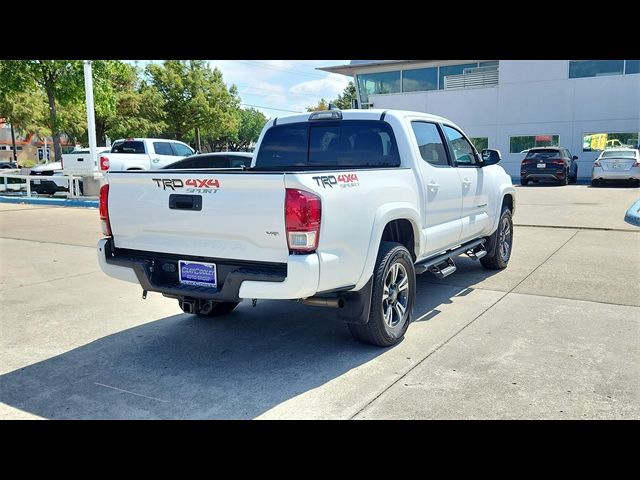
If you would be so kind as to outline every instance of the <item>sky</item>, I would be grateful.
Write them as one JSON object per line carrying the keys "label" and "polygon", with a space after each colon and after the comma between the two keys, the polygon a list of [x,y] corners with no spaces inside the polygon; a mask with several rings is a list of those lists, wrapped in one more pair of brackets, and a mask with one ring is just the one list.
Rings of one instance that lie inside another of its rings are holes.
{"label": "sky", "polygon": [[[322,97],[330,101],[343,91],[351,77],[315,70],[319,67],[347,64],[350,60],[209,60],[210,66],[219,68],[227,85],[235,84],[238,88],[243,105],[256,107],[268,117],[274,117],[296,112],[305,112],[307,106],[314,106]],[[148,61],[138,61],[138,66],[144,68]]]}

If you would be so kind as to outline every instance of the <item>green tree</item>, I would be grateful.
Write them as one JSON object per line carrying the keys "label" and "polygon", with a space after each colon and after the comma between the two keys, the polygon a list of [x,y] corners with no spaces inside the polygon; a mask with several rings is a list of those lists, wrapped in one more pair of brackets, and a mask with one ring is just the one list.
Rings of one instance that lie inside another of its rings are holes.
{"label": "green tree", "polygon": [[310,112],[326,110],[328,110],[329,106],[329,102],[328,102],[323,98],[321,98],[317,105],[313,106],[307,107],[307,111]]}
{"label": "green tree", "polygon": [[335,99],[328,102],[323,98],[319,101],[317,105],[311,107],[307,107],[307,111],[311,112],[316,111],[326,110],[329,108],[329,104],[334,104],[340,109],[350,109],[352,106],[352,100],[355,100],[357,97],[356,89],[354,84],[351,80],[343,91],[343,93],[338,95]]}
{"label": "green tree", "polygon": [[267,120],[266,116],[259,110],[252,108],[248,108],[239,110],[240,122],[236,134],[230,139],[229,147],[234,151],[238,151],[248,149],[252,143],[256,142]]}
{"label": "green tree", "polygon": [[48,113],[46,125],[51,132],[56,161],[60,161],[63,157],[60,143],[61,125],[58,115],[58,108],[62,105],[70,105],[78,100],[81,96],[83,87],[82,62],[77,60],[10,60],[2,62],[4,66],[0,70],[0,84],[4,85],[0,94],[0,102],[3,97],[11,97],[21,92],[32,90],[36,87],[41,88],[47,99]]}
{"label": "green tree", "polygon": [[221,138],[230,136],[238,128],[239,120],[238,116],[239,99],[234,88],[228,89],[223,81],[221,72],[217,69],[210,69],[207,62],[198,60],[184,61],[169,60],[160,64],[151,64],[147,66],[146,72],[150,78],[151,85],[156,88],[163,100],[163,108],[166,113],[167,134],[179,140],[188,140],[193,138],[195,129],[198,128],[210,138]]}
{"label": "green tree", "polygon": [[117,60],[93,61],[94,98],[96,129],[96,137],[99,144],[104,144],[107,136],[113,139],[134,136],[139,137],[158,136],[167,129],[167,125],[164,121],[165,115],[163,108],[164,104],[161,94],[157,90],[141,80],[138,68]]}
{"label": "green tree", "polygon": [[330,102],[334,104],[340,109],[348,109],[352,108],[352,100],[355,100],[357,98],[356,89],[353,81],[350,81],[341,95],[340,93],[334,101]]}
{"label": "green tree", "polygon": [[7,122],[12,124],[16,131],[20,134],[25,136],[32,133],[42,137],[51,135],[50,129],[46,126],[47,118],[46,99],[42,91],[36,88],[31,88],[25,91],[13,92],[9,95],[4,95],[0,94],[0,118],[5,118]]}

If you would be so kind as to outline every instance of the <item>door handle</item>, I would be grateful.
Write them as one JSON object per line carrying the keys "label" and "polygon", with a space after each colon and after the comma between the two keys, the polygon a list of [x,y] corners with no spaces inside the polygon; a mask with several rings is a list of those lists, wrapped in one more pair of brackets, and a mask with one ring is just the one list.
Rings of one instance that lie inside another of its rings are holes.
{"label": "door handle", "polygon": [[439,184],[434,182],[430,182],[427,186],[428,186],[428,190],[436,191],[435,190],[439,187]]}

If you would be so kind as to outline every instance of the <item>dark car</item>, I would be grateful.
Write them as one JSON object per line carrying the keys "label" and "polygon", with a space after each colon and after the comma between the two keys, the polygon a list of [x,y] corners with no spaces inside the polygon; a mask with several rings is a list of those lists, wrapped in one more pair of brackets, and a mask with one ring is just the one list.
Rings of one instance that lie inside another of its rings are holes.
{"label": "dark car", "polygon": [[6,160],[2,160],[1,162],[0,160],[0,169],[15,169],[19,168],[18,166],[15,162]]}
{"label": "dark car", "polygon": [[193,155],[163,167],[165,169],[189,169],[212,168],[227,168],[250,167],[253,154],[248,152],[216,152]]}
{"label": "dark car", "polygon": [[537,147],[529,150],[521,164],[521,185],[527,185],[529,181],[537,182],[542,179],[556,180],[564,185],[577,182],[577,156],[572,156],[569,150],[563,147]]}

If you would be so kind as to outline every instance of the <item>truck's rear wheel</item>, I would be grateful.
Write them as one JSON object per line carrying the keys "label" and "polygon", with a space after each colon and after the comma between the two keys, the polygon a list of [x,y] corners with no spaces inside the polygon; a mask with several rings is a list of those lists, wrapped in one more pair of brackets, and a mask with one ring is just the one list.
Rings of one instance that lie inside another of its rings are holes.
{"label": "truck's rear wheel", "polygon": [[191,314],[212,317],[217,317],[225,315],[229,313],[235,309],[240,302],[212,302],[211,304],[207,304],[204,302],[196,303],[191,307],[186,307],[182,300],[177,301],[183,312]]}
{"label": "truck's rear wheel", "polygon": [[506,268],[511,254],[513,242],[513,227],[511,211],[508,207],[503,206],[497,230],[488,238],[486,247],[489,252],[494,251],[491,255],[488,254],[480,259],[481,264],[488,269],[501,269]]}
{"label": "truck's rear wheel", "polygon": [[354,338],[366,343],[384,347],[393,345],[400,341],[404,335],[410,322],[415,299],[416,283],[413,260],[409,252],[403,245],[393,242],[382,242],[378,255],[374,274],[371,304],[368,323],[363,325],[357,324],[349,324],[349,329]]}

